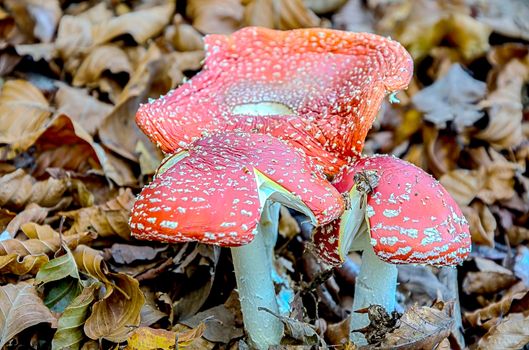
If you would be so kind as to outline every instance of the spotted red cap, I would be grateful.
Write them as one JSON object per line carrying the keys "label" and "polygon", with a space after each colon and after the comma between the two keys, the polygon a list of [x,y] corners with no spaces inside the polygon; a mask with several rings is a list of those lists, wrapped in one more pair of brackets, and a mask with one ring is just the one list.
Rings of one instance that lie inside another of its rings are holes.
{"label": "spotted red cap", "polygon": [[[367,195],[364,213],[369,225],[372,247],[379,258],[389,263],[413,263],[437,265],[455,265],[460,263],[469,255],[471,242],[468,223],[455,201],[439,182],[421,169],[407,162],[391,156],[378,155],[360,159],[349,169],[340,182],[335,185],[340,192],[351,193],[358,190],[355,184],[355,174],[364,174],[374,171],[378,176],[378,184]],[[340,224],[335,222],[316,231],[314,237],[316,248],[323,260],[333,265],[341,264],[346,248],[341,246],[339,241],[348,235],[340,231]],[[354,220],[345,213],[341,220]],[[353,198],[360,198],[360,193],[356,192]]]}
{"label": "spotted red cap", "polygon": [[[374,34],[346,32],[319,28],[279,31],[249,26],[228,36],[210,35],[205,38],[207,53],[204,69],[192,79],[167,95],[140,107],[136,119],[141,129],[166,152],[170,153],[185,147],[205,133],[227,130],[238,130],[268,134],[281,138],[293,146],[300,147],[328,174],[336,174],[342,166],[358,156],[363,147],[364,140],[380,107],[382,100],[387,93],[406,88],[412,75],[413,63],[408,53],[398,42]],[[267,115],[263,115],[263,109],[268,109]]]}
{"label": "spotted red cap", "polygon": [[268,135],[228,132],[205,137],[191,144],[188,150],[176,154],[162,164],[154,180],[142,190],[133,207],[130,223],[132,233],[136,238],[172,242],[197,241],[225,246],[237,246],[249,243],[254,237],[260,219],[263,203],[271,193],[275,193],[273,199],[289,206],[304,210],[318,224],[328,223],[341,215],[344,203],[342,197],[331,184],[326,181],[323,175],[313,171],[309,159],[299,152],[281,141]]}

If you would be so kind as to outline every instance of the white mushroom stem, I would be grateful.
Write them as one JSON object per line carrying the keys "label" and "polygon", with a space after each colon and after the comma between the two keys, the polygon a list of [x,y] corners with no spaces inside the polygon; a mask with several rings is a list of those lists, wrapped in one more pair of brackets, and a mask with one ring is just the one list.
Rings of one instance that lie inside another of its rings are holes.
{"label": "white mushroom stem", "polygon": [[366,314],[357,313],[354,311],[376,304],[383,306],[388,312],[392,312],[395,307],[397,276],[398,273],[396,265],[387,263],[379,259],[370,247],[366,247],[362,254],[362,262],[359,275],[357,277],[355,287],[355,291],[350,324],[350,338],[356,345],[364,345],[367,343],[363,334],[355,331],[369,325],[369,320]]}
{"label": "white mushroom stem", "polygon": [[279,213],[279,205],[273,204],[264,206],[261,218],[255,238],[251,243],[240,247],[231,248],[233,261],[244,324],[247,333],[252,346],[261,349],[267,349],[272,345],[278,345],[283,335],[283,325],[278,318],[267,312],[258,310],[259,307],[264,307],[279,315],[274,285],[271,274],[273,254],[273,242],[275,242],[277,231],[277,224]]}

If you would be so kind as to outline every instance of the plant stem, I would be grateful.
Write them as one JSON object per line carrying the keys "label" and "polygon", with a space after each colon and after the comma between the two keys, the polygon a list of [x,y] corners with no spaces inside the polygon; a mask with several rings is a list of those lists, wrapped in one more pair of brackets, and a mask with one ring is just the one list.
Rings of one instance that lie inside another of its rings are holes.
{"label": "plant stem", "polygon": [[367,343],[364,335],[358,332],[352,331],[363,328],[369,324],[369,320],[366,314],[360,314],[353,311],[362,309],[375,304],[383,306],[389,313],[393,311],[395,307],[396,289],[397,277],[398,271],[395,265],[384,262],[377,257],[370,246],[363,249],[362,258],[362,263],[360,268],[360,272],[356,280],[355,291],[351,317],[350,330],[350,339],[357,345],[364,345]]}
{"label": "plant stem", "polygon": [[252,345],[259,349],[266,349],[270,346],[279,344],[283,334],[283,325],[278,318],[264,311],[259,311],[257,307],[264,307],[279,315],[274,286],[271,275],[272,259],[270,245],[271,240],[270,235],[276,236],[276,232],[269,232],[278,229],[274,223],[277,219],[279,207],[277,206],[271,208],[265,204],[257,234],[251,243],[240,247],[231,248],[244,325]]}

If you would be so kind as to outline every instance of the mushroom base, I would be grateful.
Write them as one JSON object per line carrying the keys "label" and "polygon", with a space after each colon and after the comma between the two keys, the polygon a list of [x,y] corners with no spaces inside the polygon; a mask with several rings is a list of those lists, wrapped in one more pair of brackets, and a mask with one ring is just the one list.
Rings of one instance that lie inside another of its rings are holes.
{"label": "mushroom base", "polygon": [[355,310],[362,309],[375,304],[383,306],[389,314],[395,309],[396,291],[396,287],[398,271],[396,265],[387,263],[379,259],[371,248],[369,247],[363,250],[360,272],[356,280],[350,327],[350,339],[357,345],[365,345],[367,342],[363,334],[355,331],[369,325],[369,320],[367,314],[356,313]]}

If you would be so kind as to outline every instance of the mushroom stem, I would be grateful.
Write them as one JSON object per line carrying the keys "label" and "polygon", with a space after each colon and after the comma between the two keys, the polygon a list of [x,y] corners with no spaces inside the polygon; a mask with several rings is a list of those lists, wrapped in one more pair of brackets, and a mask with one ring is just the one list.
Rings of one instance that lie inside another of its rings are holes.
{"label": "mushroom stem", "polygon": [[398,271],[396,265],[387,263],[379,259],[371,248],[367,247],[362,254],[362,262],[359,275],[356,280],[354,299],[353,303],[350,327],[350,338],[356,345],[364,345],[367,343],[363,334],[353,331],[363,328],[369,324],[369,320],[366,314],[357,313],[354,311],[376,304],[383,306],[388,312],[392,312],[395,307],[396,287]]}
{"label": "mushroom stem", "polygon": [[244,324],[248,336],[253,346],[259,349],[267,349],[272,345],[278,345],[283,335],[283,325],[278,318],[267,312],[258,310],[258,307],[265,307],[274,313],[279,314],[274,285],[272,280],[271,271],[273,267],[271,252],[269,248],[271,237],[275,237],[277,225],[273,221],[277,221],[279,206],[271,206],[265,205],[255,238],[251,243],[240,247],[231,248],[234,267]]}

